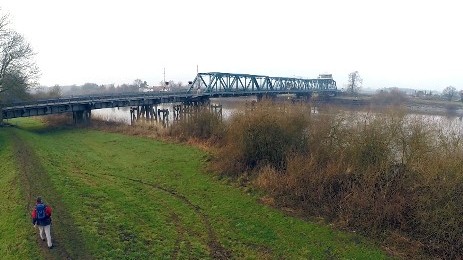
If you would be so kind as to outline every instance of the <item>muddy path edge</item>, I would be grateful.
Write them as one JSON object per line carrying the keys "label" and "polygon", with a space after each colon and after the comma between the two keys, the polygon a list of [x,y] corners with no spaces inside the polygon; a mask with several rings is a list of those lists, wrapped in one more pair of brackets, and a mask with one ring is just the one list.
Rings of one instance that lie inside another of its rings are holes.
{"label": "muddy path edge", "polygon": [[[43,166],[39,157],[31,146],[15,132],[21,130],[14,130],[12,135],[12,140],[14,144],[14,154],[17,164],[21,189],[24,199],[27,203],[27,208],[24,209],[29,217],[29,215],[35,204],[36,196],[43,196],[45,203],[49,203],[53,210],[52,219],[52,228],[53,249],[48,249],[45,242],[41,241],[38,235],[36,235],[37,244],[44,259],[92,259],[91,255],[86,248],[82,234],[77,228],[65,206],[60,195],[53,186],[50,177]],[[34,232],[39,232],[35,229]]]}

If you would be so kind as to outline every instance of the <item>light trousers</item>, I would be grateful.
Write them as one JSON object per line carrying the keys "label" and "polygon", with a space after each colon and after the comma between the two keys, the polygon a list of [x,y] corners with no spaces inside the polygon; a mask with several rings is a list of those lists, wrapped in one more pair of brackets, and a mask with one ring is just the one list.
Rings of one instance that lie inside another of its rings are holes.
{"label": "light trousers", "polygon": [[44,226],[42,226],[38,225],[40,238],[43,240],[44,240],[44,234],[43,234],[44,232],[47,240],[47,244],[49,248],[50,247],[52,246],[51,237],[51,230],[50,225]]}

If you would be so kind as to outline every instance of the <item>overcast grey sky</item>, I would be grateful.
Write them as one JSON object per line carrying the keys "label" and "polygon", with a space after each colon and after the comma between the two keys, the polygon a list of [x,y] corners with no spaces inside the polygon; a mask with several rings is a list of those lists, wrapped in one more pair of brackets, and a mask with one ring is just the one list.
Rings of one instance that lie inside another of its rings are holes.
{"label": "overcast grey sky", "polygon": [[223,72],[311,78],[317,77],[319,73],[332,73],[339,86],[346,84],[348,73],[357,70],[364,80],[364,87],[378,88],[387,87],[405,87],[440,90],[450,85],[463,90],[463,3],[455,0],[423,1],[392,0],[384,1],[337,0],[301,1],[294,0],[272,1],[236,0],[232,1],[184,0],[145,1],[75,0],[0,0],[1,13],[10,13],[11,27],[24,35],[37,53],[36,60],[41,72],[40,83],[44,85],[66,85],[90,82],[101,84],[114,84],[130,83],[139,78],[153,85],[163,80],[163,67],[166,71],[166,79],[186,82],[195,78],[197,64],[200,72],[219,71]]}

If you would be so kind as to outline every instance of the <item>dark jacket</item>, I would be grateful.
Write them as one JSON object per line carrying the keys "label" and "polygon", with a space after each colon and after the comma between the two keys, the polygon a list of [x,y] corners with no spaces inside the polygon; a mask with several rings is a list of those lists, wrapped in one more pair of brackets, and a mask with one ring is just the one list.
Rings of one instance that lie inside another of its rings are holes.
{"label": "dark jacket", "polygon": [[31,214],[32,218],[32,222],[34,225],[36,224],[40,226],[46,226],[51,224],[51,220],[52,210],[50,206],[46,205],[45,206],[45,212],[46,216],[45,218],[40,220],[38,219],[37,218],[37,208],[35,207]]}

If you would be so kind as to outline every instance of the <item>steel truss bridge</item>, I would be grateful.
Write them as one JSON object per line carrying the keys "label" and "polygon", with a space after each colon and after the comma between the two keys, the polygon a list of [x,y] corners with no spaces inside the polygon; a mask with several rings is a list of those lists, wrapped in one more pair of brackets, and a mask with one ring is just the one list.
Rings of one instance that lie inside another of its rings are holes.
{"label": "steel truss bridge", "polygon": [[190,85],[190,91],[196,89],[203,90],[207,93],[218,93],[223,92],[227,93],[266,92],[293,93],[304,93],[311,94],[314,92],[322,92],[326,94],[336,94],[337,88],[336,83],[332,78],[314,79],[309,79],[282,77],[272,77],[259,75],[243,74],[238,74],[215,72],[208,73],[198,73],[195,79]]}
{"label": "steel truss bridge", "polygon": [[282,77],[273,77],[258,75],[211,72],[209,73],[198,73],[195,79],[189,83],[189,89],[181,92],[148,92],[126,93],[107,95],[98,95],[61,98],[35,101],[27,103],[17,103],[7,107],[2,108],[0,119],[9,119],[13,118],[46,115],[71,112],[76,120],[89,118],[91,114],[91,110],[96,109],[120,107],[138,107],[155,106],[162,103],[172,103],[177,102],[188,103],[203,102],[212,97],[247,96],[252,95],[256,95],[260,98],[267,95],[272,96],[280,94],[295,94],[299,96],[310,96],[315,93],[330,96],[336,95],[337,91],[336,82],[332,79],[309,79]]}

